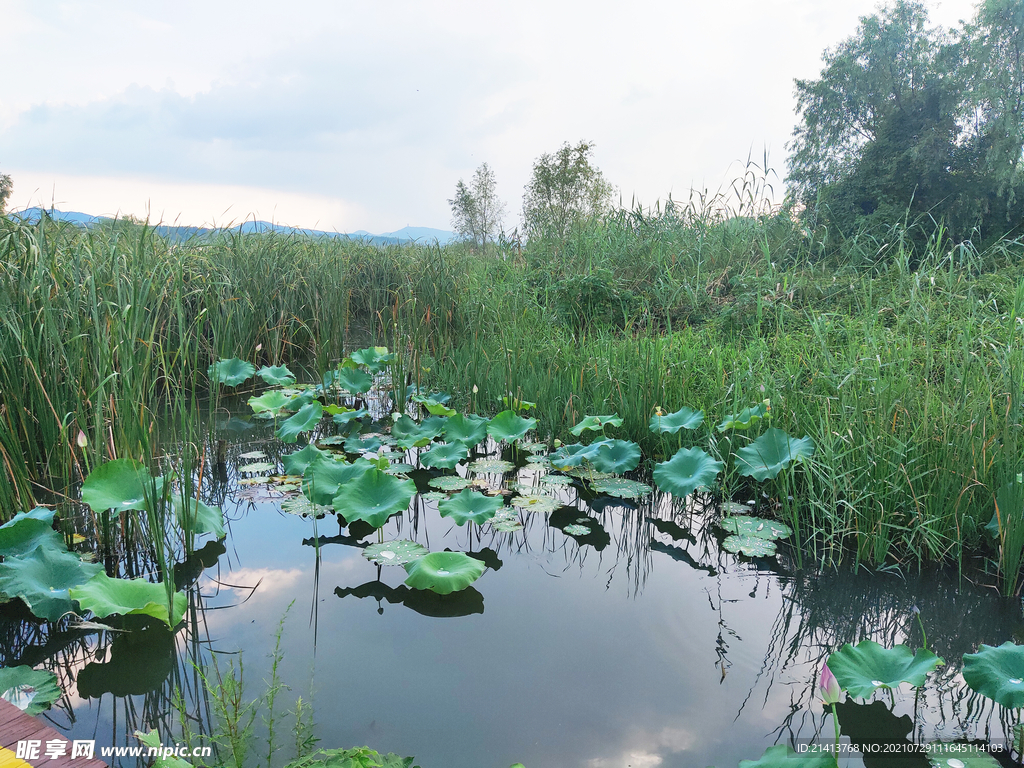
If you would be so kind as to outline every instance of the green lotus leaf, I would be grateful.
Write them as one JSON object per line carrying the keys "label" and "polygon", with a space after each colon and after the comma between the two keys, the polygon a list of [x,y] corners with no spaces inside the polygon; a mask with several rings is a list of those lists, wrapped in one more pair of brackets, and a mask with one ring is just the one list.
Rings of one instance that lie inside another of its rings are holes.
{"label": "green lotus leaf", "polygon": [[363,551],[363,557],[377,564],[384,565],[405,565],[425,555],[428,551],[424,546],[409,540],[395,540],[367,546]]}
{"label": "green lotus leaf", "polygon": [[[95,512],[100,512],[110,509],[118,512],[131,509],[142,510],[147,508],[147,494],[152,497],[154,490],[154,481],[145,465],[130,459],[116,459],[102,464],[91,472],[85,480],[82,487],[81,500]],[[158,494],[162,486],[162,478],[157,478],[156,489]]]}
{"label": "green lotus leaf", "polygon": [[490,519],[489,523],[492,530],[499,532],[515,532],[523,529],[523,524],[516,510],[507,508],[498,512]]}
{"label": "green lotus leaf", "polygon": [[402,480],[372,468],[340,487],[337,495],[332,502],[335,510],[351,524],[355,520],[363,520],[375,528],[381,528],[392,515],[405,511],[416,492],[415,484],[410,480]]}
{"label": "green lotus leaf", "polygon": [[776,555],[777,547],[774,541],[764,538],[747,535],[730,535],[723,541],[722,548],[731,553],[745,555],[749,557],[764,557]]}
{"label": "green lotus leaf", "polygon": [[64,541],[60,534],[52,528],[55,511],[42,507],[38,507],[28,512],[19,512],[9,521],[0,527],[0,556],[7,558],[24,554],[41,545],[49,546],[59,550],[65,548]]}
{"label": "green lotus leaf", "polygon": [[430,479],[428,482],[429,487],[445,491],[454,491],[463,489],[472,484],[468,478],[457,476],[443,476]]}
{"label": "green lotus leaf", "polygon": [[1024,646],[1008,641],[999,646],[991,646],[982,644],[978,653],[963,655],[963,677],[971,689],[1009,709],[1024,709]]}
{"label": "green lotus leaf", "polygon": [[328,506],[315,504],[303,496],[284,500],[281,505],[281,511],[283,512],[301,517],[312,517],[321,518],[333,510]]}
{"label": "green lotus leaf", "polygon": [[559,469],[566,475],[591,482],[614,478],[614,473],[602,472],[597,470],[591,466],[580,466],[563,469]]}
{"label": "green lotus leaf", "polygon": [[346,452],[351,454],[377,451],[382,445],[380,437],[375,435],[371,436],[363,437],[358,436],[358,434],[354,434],[346,439],[344,446]]}
{"label": "green lotus leaf", "polygon": [[320,402],[315,400],[302,406],[293,416],[281,423],[277,431],[277,437],[286,443],[295,443],[300,433],[312,430],[320,421],[323,415],[323,407]]}
{"label": "green lotus leaf", "polygon": [[759,481],[774,478],[793,461],[802,461],[810,457],[816,449],[813,440],[808,437],[798,439],[790,437],[786,432],[776,428],[770,428],[751,444],[736,451],[736,465],[740,476],[750,476]]}
{"label": "green lotus leaf", "polygon": [[283,456],[282,461],[285,473],[289,475],[302,476],[309,464],[319,456],[324,456],[325,452],[317,448],[315,445],[309,444],[304,447],[300,450]]}
{"label": "green lotus leaf", "polygon": [[237,470],[241,473],[252,474],[263,474],[277,470],[277,465],[269,462],[255,462],[240,466]]}
{"label": "green lotus leaf", "polygon": [[82,610],[91,611],[98,619],[113,615],[147,615],[162,621],[173,628],[183,619],[187,606],[187,598],[183,592],[175,592],[173,598],[173,612],[168,616],[168,598],[165,586],[159,583],[151,583],[144,579],[114,579],[101,572],[89,581],[69,592],[71,599],[78,602]]}
{"label": "green lotus leaf", "polygon": [[751,536],[771,540],[787,538],[792,535],[792,530],[789,526],[782,523],[744,515],[735,515],[721,520],[719,524],[722,529],[730,533],[745,536]]}
{"label": "green lotus leaf", "polygon": [[601,441],[595,444],[596,448],[593,453],[588,459],[595,468],[602,472],[621,474],[634,469],[638,466],[641,456],[640,446],[634,442],[615,439]]}
{"label": "green lotus leaf", "polygon": [[445,424],[445,439],[449,442],[459,442],[471,448],[477,445],[487,437],[487,429],[488,419],[472,414],[457,414],[448,418]]}
{"label": "green lotus leaf", "polygon": [[717,428],[719,432],[724,432],[731,429],[745,430],[755,424],[763,418],[769,413],[770,402],[766,400],[758,404],[745,409],[737,413],[726,416]]}
{"label": "green lotus leaf", "polygon": [[[193,768],[192,764],[174,755],[162,756],[160,751],[149,753],[157,756],[152,764],[152,768]],[[162,750],[163,746],[163,742],[159,733],[155,729],[147,733],[136,730],[134,734],[141,744],[148,748],[155,750]]]}
{"label": "green lotus leaf", "polygon": [[708,454],[699,448],[680,449],[669,461],[656,464],[653,475],[656,484],[661,490],[683,499],[698,488],[704,486],[710,487],[724,467],[723,463],[715,460]]}
{"label": "green lotus leaf", "polygon": [[373,379],[371,374],[356,368],[343,368],[338,370],[335,377],[335,381],[344,389],[353,394],[363,394],[367,392],[371,389],[373,383]]}
{"label": "green lotus leaf", "polygon": [[177,519],[183,531],[188,535],[212,534],[219,539],[226,535],[223,523],[223,515],[219,508],[209,506],[194,498],[189,498],[187,506],[183,503],[180,494],[174,494],[173,503]]}
{"label": "green lotus leaf", "polygon": [[826,754],[798,754],[788,745],[782,744],[769,747],[758,760],[743,760],[739,762],[739,768],[835,768],[836,763],[834,758]]}
{"label": "green lotus leaf", "polygon": [[537,420],[533,418],[528,419],[518,416],[516,412],[511,410],[506,410],[496,415],[487,425],[487,433],[497,442],[504,441],[510,443],[525,436],[531,430],[536,428]]}
{"label": "green lotus leaf", "polygon": [[502,401],[506,408],[515,411],[527,411],[536,408],[536,403],[519,399],[519,398],[512,397],[510,392],[510,396],[502,396]]}
{"label": "green lotus leaf", "polygon": [[571,468],[580,466],[583,462],[588,460],[593,456],[597,449],[593,444],[587,445],[577,443],[562,446],[548,455],[548,460],[553,467],[563,471]]}
{"label": "green lotus leaf", "polygon": [[480,561],[461,552],[433,552],[405,565],[408,576],[404,583],[413,589],[428,589],[438,594],[448,594],[465,589],[479,578],[485,570],[485,565]]}
{"label": "green lotus leaf", "polygon": [[572,485],[574,479],[563,475],[548,474],[540,478],[539,482],[545,485],[566,487]]}
{"label": "green lotus leaf", "polygon": [[306,405],[313,402],[317,399],[318,393],[316,387],[311,387],[293,393],[290,399],[286,405],[286,410],[293,413],[297,412]]}
{"label": "green lotus leaf", "polygon": [[[592,482],[590,486],[592,491],[596,494],[603,494],[619,498],[638,499],[651,493],[653,489],[648,485],[640,482],[619,478],[611,478]],[[543,484],[545,479],[540,480]]]}
{"label": "green lotus leaf", "polygon": [[481,524],[489,520],[504,506],[501,496],[490,497],[473,490],[466,489],[448,499],[439,502],[438,509],[441,516],[450,517],[460,526],[468,522]]}
{"label": "green lotus leaf", "polygon": [[598,431],[603,432],[607,426],[618,427],[623,424],[623,419],[615,414],[611,415],[597,416],[587,416],[580,422],[571,429],[571,433],[576,436],[581,436],[584,431]]}
{"label": "green lotus leaf", "polygon": [[427,394],[420,394],[417,388],[413,385],[408,388],[407,396],[411,397],[413,401],[421,404],[434,403],[446,405],[450,402],[452,396],[448,393],[442,392],[435,392]]}
{"label": "green lotus leaf", "polygon": [[419,460],[424,466],[448,469],[454,469],[460,462],[468,457],[468,448],[461,442],[435,444],[429,450],[419,453]]}
{"label": "green lotus leaf", "polygon": [[415,471],[416,467],[414,465],[402,462],[399,462],[390,464],[382,470],[391,475],[405,475],[411,472]]}
{"label": "green lotus leaf", "polygon": [[563,505],[563,502],[556,498],[540,494],[527,494],[514,497],[510,502],[512,506],[525,512],[532,512],[549,513],[553,512]]}
{"label": "green lotus leaf", "polygon": [[878,688],[895,689],[904,681],[916,687],[925,686],[927,674],[938,666],[944,664],[943,660],[927,649],[918,649],[916,653],[904,645],[897,645],[889,650],[871,640],[864,640],[856,646],[846,644],[828,657],[827,664],[844,691],[857,698],[868,698]]}
{"label": "green lotus leaf", "polygon": [[209,366],[208,371],[208,376],[211,381],[233,387],[237,386],[252,378],[256,371],[255,365],[237,358],[221,359]]}
{"label": "green lotus leaf", "polygon": [[1001,764],[990,752],[976,745],[963,742],[933,742],[926,745],[926,755],[930,766],[934,768],[1000,768]]}
{"label": "green lotus leaf", "polygon": [[21,666],[0,668],[0,697],[30,715],[36,715],[50,708],[62,695],[56,675],[46,670],[34,670],[31,666]]}
{"label": "green lotus leaf", "polygon": [[431,416],[419,423],[415,422],[409,415],[402,415],[393,424],[391,434],[399,446],[407,450],[414,447],[425,447],[444,430],[447,421],[443,417]]}
{"label": "green lotus leaf", "polygon": [[504,474],[512,471],[515,467],[514,463],[499,459],[479,459],[468,465],[468,469],[472,472],[478,474]]}
{"label": "green lotus leaf", "polygon": [[354,409],[343,408],[345,409],[333,413],[333,422],[338,425],[344,426],[363,419],[369,415],[369,413],[366,408]]}
{"label": "green lotus leaf", "polygon": [[431,414],[441,416],[450,417],[456,414],[456,410],[448,407],[447,403],[450,399],[450,395],[440,393],[427,396],[423,395],[414,395],[411,400],[421,405]]}
{"label": "green lotus leaf", "polygon": [[315,504],[330,507],[342,486],[354,480],[374,467],[362,457],[351,463],[336,460],[327,454],[315,458],[308,464],[303,474],[302,491],[305,497]]}
{"label": "green lotus leaf", "polygon": [[362,349],[356,351],[351,354],[350,359],[357,364],[365,366],[372,374],[378,373],[382,370],[391,362],[395,359],[395,354],[389,353],[387,347],[370,347]]}
{"label": "green lotus leaf", "polygon": [[720,510],[728,515],[741,515],[752,511],[752,507],[751,505],[728,501],[726,501],[721,503]]}
{"label": "green lotus leaf", "polygon": [[288,386],[296,383],[296,376],[285,366],[262,366],[256,373],[266,384],[271,385]]}
{"label": "green lotus leaf", "polygon": [[649,428],[651,432],[673,434],[678,433],[681,429],[694,430],[700,427],[704,419],[704,412],[700,410],[695,411],[683,406],[679,411],[669,414],[656,414],[649,420]]}
{"label": "green lotus leaf", "polygon": [[268,414],[276,418],[283,415],[291,410],[290,406],[294,398],[281,390],[275,389],[267,391],[258,397],[253,396],[248,399],[248,403],[255,414]]}
{"label": "green lotus leaf", "polygon": [[544,442],[532,440],[528,441],[520,441],[519,446],[518,447],[522,450],[534,454],[546,453],[548,448],[547,444]]}
{"label": "green lotus leaf", "polygon": [[61,541],[59,548],[51,545],[40,545],[26,554],[6,559],[0,571],[0,595],[10,598],[20,598],[37,617],[54,622],[75,609],[69,596],[69,589],[84,584],[103,570],[101,564],[85,563],[76,555],[68,552]]}

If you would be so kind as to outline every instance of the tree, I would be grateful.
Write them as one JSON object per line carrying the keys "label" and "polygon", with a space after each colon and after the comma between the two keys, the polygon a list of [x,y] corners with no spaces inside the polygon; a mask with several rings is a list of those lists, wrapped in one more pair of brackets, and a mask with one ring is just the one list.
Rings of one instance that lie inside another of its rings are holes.
{"label": "tree", "polygon": [[9,174],[0,173],[0,215],[5,212],[7,202],[13,191],[13,182]]}
{"label": "tree", "polygon": [[447,201],[452,209],[452,226],[457,235],[472,242],[476,248],[485,249],[489,238],[492,242],[499,231],[506,211],[504,203],[496,196],[496,181],[494,173],[486,162],[478,167],[469,186],[462,179],[458,181],[454,198]]}
{"label": "tree", "polygon": [[525,189],[523,204],[523,226],[528,238],[549,238],[562,241],[583,222],[603,215],[610,210],[613,190],[599,169],[591,164],[590,159],[594,146],[591,142],[582,141],[574,147],[567,142],[553,155],[545,153],[534,162],[531,178]]}

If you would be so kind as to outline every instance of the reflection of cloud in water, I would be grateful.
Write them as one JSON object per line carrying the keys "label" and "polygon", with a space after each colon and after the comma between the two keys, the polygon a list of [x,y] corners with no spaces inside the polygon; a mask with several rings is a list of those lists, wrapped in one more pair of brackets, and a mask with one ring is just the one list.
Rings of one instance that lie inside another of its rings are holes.
{"label": "reflection of cloud in water", "polygon": [[666,755],[684,753],[698,743],[698,738],[694,733],[686,729],[674,727],[666,727],[654,732],[644,729],[633,729],[625,740],[627,745],[623,747],[622,752],[614,757],[603,757],[590,759],[586,763],[587,768],[655,768],[663,764]]}

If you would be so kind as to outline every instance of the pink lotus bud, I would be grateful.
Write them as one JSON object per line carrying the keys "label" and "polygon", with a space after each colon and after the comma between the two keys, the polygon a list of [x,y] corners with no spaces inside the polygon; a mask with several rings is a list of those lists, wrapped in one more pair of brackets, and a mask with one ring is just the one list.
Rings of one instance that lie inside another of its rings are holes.
{"label": "pink lotus bud", "polygon": [[79,448],[84,450],[88,445],[88,440],[87,436],[84,431],[80,429],[78,433],[76,441]]}
{"label": "pink lotus bud", "polygon": [[819,688],[822,694],[822,702],[827,705],[840,703],[842,695],[842,690],[840,685],[834,675],[829,668],[826,663],[822,669],[819,682]]}

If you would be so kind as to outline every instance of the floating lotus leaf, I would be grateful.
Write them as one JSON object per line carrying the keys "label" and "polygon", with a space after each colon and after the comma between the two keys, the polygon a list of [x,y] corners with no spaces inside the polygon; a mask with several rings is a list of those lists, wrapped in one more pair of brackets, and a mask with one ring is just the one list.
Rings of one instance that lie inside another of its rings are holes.
{"label": "floating lotus leaf", "polygon": [[296,383],[296,376],[285,366],[264,366],[255,373],[268,385],[281,385],[286,386]]}
{"label": "floating lotus leaf", "polygon": [[830,655],[826,663],[844,691],[856,698],[867,698],[878,688],[895,689],[904,681],[916,687],[925,686],[927,674],[945,662],[932,652],[923,648],[913,652],[906,645],[897,645],[889,650],[871,640],[864,640],[856,646],[846,644],[838,651]]}
{"label": "floating lotus leaf", "polygon": [[752,511],[750,505],[749,505],[728,501],[721,503],[721,511],[729,515],[740,515],[748,513]]}
{"label": "floating lotus leaf", "polygon": [[551,513],[563,505],[563,502],[555,498],[549,496],[538,494],[529,494],[514,497],[511,502],[512,506],[524,511],[530,512]]}
{"label": "floating lotus leaf", "polygon": [[245,382],[255,374],[256,370],[255,365],[237,358],[221,359],[208,367],[208,376],[211,381],[229,386],[235,387]]}
{"label": "floating lotus leaf", "polygon": [[[118,512],[131,509],[136,510],[146,509],[147,503],[147,494],[153,495],[154,483],[145,464],[129,459],[116,459],[105,463],[94,469],[85,480],[82,487],[81,500],[95,512],[100,512],[110,509]],[[157,486],[158,493],[162,484]]]}
{"label": "floating lotus leaf", "polygon": [[395,359],[395,354],[389,353],[387,347],[378,346],[361,349],[351,354],[350,358],[354,363],[365,366],[370,372],[374,374],[378,373],[382,370],[391,362]]}
{"label": "floating lotus leaf", "polygon": [[649,420],[649,428],[651,432],[673,434],[678,433],[681,429],[694,430],[700,427],[704,419],[704,412],[700,410],[695,411],[683,406],[679,411],[669,414],[656,414]]}
{"label": "floating lotus leaf", "polygon": [[397,462],[390,465],[383,470],[388,474],[393,475],[407,474],[416,470],[415,466],[411,464],[402,462]]}
{"label": "floating lotus leaf", "polygon": [[550,464],[549,457],[546,455],[531,455],[526,458],[528,463],[543,466],[549,466]]}
{"label": "floating lotus leaf", "polygon": [[347,391],[353,394],[363,394],[367,392],[372,388],[373,380],[371,374],[356,368],[342,368],[337,371],[334,378],[335,382]]}
{"label": "floating lotus leaf", "polygon": [[834,758],[826,754],[798,754],[788,745],[782,744],[769,747],[758,760],[743,760],[739,762],[739,768],[835,768],[836,763]]}
{"label": "floating lotus leaf", "polygon": [[737,413],[726,416],[717,428],[719,432],[724,432],[731,429],[745,430],[759,421],[768,414],[770,402],[766,400],[756,405],[745,409]]}
{"label": "floating lotus leaf", "polygon": [[248,403],[255,414],[267,414],[275,418],[291,412],[294,398],[281,390],[274,389],[268,391],[257,397],[253,396],[248,399]]}
{"label": "floating lotus leaf", "polygon": [[237,470],[242,473],[266,473],[276,470],[276,465],[268,462],[256,462],[243,465]]}
{"label": "floating lotus leaf", "polygon": [[382,446],[379,436],[373,435],[369,435],[365,437],[361,437],[357,435],[352,435],[345,440],[344,448],[347,453],[353,453],[375,452]]}
{"label": "floating lotus leaf", "polygon": [[430,479],[428,482],[429,487],[444,491],[456,491],[467,487],[473,483],[469,479],[458,476],[443,476]]}
{"label": "floating lotus leaf", "polygon": [[402,415],[393,424],[391,434],[399,446],[407,450],[414,447],[425,447],[444,430],[446,420],[441,417],[429,417],[418,424],[409,415]]}
{"label": "floating lotus leaf", "polygon": [[471,448],[477,445],[487,437],[487,431],[488,419],[472,414],[457,414],[450,417],[445,423],[445,439],[449,442],[459,442]]}
{"label": "floating lotus leaf", "polygon": [[423,466],[447,469],[454,469],[460,462],[468,457],[468,449],[463,443],[454,442],[433,445],[430,449],[419,454],[419,459]]}
{"label": "floating lotus leaf", "polygon": [[619,478],[610,478],[594,481],[590,486],[592,491],[597,494],[603,494],[619,498],[632,499],[638,499],[651,493],[653,489],[648,485],[640,482]]}
{"label": "floating lotus leaf", "polygon": [[437,501],[439,502],[450,498],[449,494],[441,491],[430,491],[425,493],[421,494],[421,499],[428,501]]}
{"label": "floating lotus leaf", "polygon": [[190,535],[211,534],[219,539],[226,535],[223,523],[223,518],[220,508],[212,507],[194,498],[187,499],[187,506],[182,500],[180,494],[174,494],[173,504],[178,522],[184,532]]}
{"label": "floating lotus leaf", "polygon": [[585,461],[589,460],[597,450],[594,445],[585,445],[577,443],[562,446],[548,455],[547,459],[553,467],[562,471],[579,466]]}
{"label": "floating lotus leaf", "polygon": [[622,425],[623,419],[614,414],[605,416],[587,416],[580,422],[571,429],[571,433],[576,436],[580,436],[585,431],[598,431],[603,432],[607,426],[618,427]]}
{"label": "floating lotus leaf", "polygon": [[964,655],[962,674],[969,687],[1000,705],[1009,709],[1024,709],[1024,646],[1008,641],[999,646],[991,646],[982,644],[978,653]]}
{"label": "floating lotus leaf", "polygon": [[69,596],[69,589],[84,584],[103,570],[101,564],[85,563],[76,555],[68,552],[61,541],[59,547],[43,544],[21,556],[7,558],[0,569],[0,595],[10,598],[20,598],[37,617],[54,622],[75,609]]}
{"label": "floating lotus leaf", "polygon": [[503,509],[494,515],[489,522],[490,526],[494,531],[503,532],[514,532],[523,529],[523,525],[518,515],[518,513],[510,509]]}
{"label": "floating lotus leaf", "polygon": [[244,453],[238,455],[238,459],[249,460],[264,459],[268,455],[264,452],[259,450],[255,450]]}
{"label": "floating lotus leaf", "polygon": [[639,464],[641,453],[639,446],[632,441],[614,440],[604,440],[596,444],[596,449],[588,459],[594,467],[600,471],[619,474],[635,469]]}
{"label": "floating lotus leaf", "polygon": [[277,437],[286,443],[295,443],[300,433],[312,430],[320,421],[323,415],[323,407],[320,402],[315,400],[302,406],[293,416],[281,423],[277,431]]}
{"label": "floating lotus leaf", "polygon": [[405,565],[423,556],[428,553],[427,548],[415,542],[408,540],[395,540],[367,546],[363,551],[362,556],[372,562],[382,565]]}
{"label": "floating lotus leaf", "polygon": [[[30,715],[36,715],[50,708],[62,695],[56,675],[46,670],[34,670],[31,666],[21,666],[0,668],[0,697]],[[10,765],[15,766],[16,762],[12,761]]]}
{"label": "floating lotus leaf", "polygon": [[346,426],[353,422],[362,420],[370,414],[365,408],[355,409],[347,409],[333,413],[333,422],[340,426]]}
{"label": "floating lotus leaf", "polygon": [[540,483],[546,485],[558,487],[563,487],[570,486],[574,482],[572,478],[562,475],[549,474],[540,478]]}
{"label": "floating lotus leaf", "polygon": [[934,768],[1000,768],[1001,764],[990,752],[976,745],[963,742],[933,742],[926,745],[926,755],[930,766]]}
{"label": "floating lotus leaf", "polygon": [[578,466],[560,470],[567,475],[592,482],[601,480],[610,479],[614,477],[613,473],[599,471],[589,466]]}
{"label": "floating lotus leaf", "polygon": [[571,536],[585,536],[591,534],[591,528],[581,524],[569,524],[562,528],[563,532]]}
{"label": "floating lotus leaf", "polygon": [[438,506],[440,516],[449,517],[459,525],[469,522],[481,524],[492,518],[504,505],[501,497],[490,497],[473,490],[465,489],[450,498],[440,502]]}
{"label": "floating lotus leaf", "polygon": [[7,558],[24,554],[42,544],[59,550],[64,548],[64,541],[60,534],[52,529],[54,510],[38,507],[28,512],[20,512],[0,528],[0,556]]}
{"label": "floating lotus leaf", "polygon": [[280,511],[290,514],[302,517],[313,517],[320,518],[333,510],[328,506],[315,504],[303,496],[301,496],[282,502]]}
{"label": "floating lotus leaf", "polygon": [[751,444],[736,451],[736,465],[740,476],[750,476],[759,481],[774,478],[794,460],[801,461],[810,457],[816,449],[813,440],[808,437],[798,439],[790,437],[786,432],[772,427]]}
{"label": "floating lotus leaf", "polygon": [[282,462],[286,474],[291,475],[302,476],[309,464],[317,458],[325,455],[325,452],[310,444],[304,447],[300,450],[282,457]]}
{"label": "floating lotus leaf", "polygon": [[520,441],[519,448],[524,451],[534,454],[545,453],[547,450],[547,444],[539,441]]}
{"label": "floating lotus leaf", "polygon": [[413,589],[428,589],[438,594],[449,594],[466,588],[478,579],[484,572],[485,566],[482,562],[461,552],[433,552],[405,565],[408,576],[404,583]]}
{"label": "floating lotus leaf", "polygon": [[330,507],[342,486],[354,480],[372,468],[371,463],[361,458],[352,463],[338,461],[324,454],[310,462],[303,474],[302,490],[305,497],[315,504]]}
{"label": "floating lotus leaf", "polygon": [[777,550],[776,544],[771,540],[759,537],[747,535],[730,535],[723,541],[722,548],[729,552],[736,554],[741,554],[751,557],[763,557],[775,555]]}
{"label": "floating lotus leaf", "polygon": [[525,436],[531,430],[536,428],[537,420],[533,418],[523,418],[510,409],[496,415],[487,425],[487,433],[497,442],[504,441],[510,443]]}
{"label": "floating lotus leaf", "polygon": [[187,598],[183,592],[175,592],[173,596],[173,611],[169,618],[167,590],[163,584],[149,582],[144,579],[113,579],[101,572],[80,587],[70,589],[70,598],[78,602],[82,610],[91,611],[98,619],[113,615],[147,615],[162,621],[172,628],[182,620],[187,607]]}
{"label": "floating lotus leaf", "polygon": [[333,502],[334,509],[350,523],[356,520],[363,520],[375,528],[381,528],[391,515],[405,511],[416,492],[415,484],[410,480],[401,480],[376,469],[369,469],[353,480],[341,486]]}
{"label": "floating lotus leaf", "polygon": [[722,519],[719,524],[721,528],[727,532],[743,536],[752,536],[769,540],[773,540],[787,538],[792,535],[792,530],[789,526],[782,523],[744,515],[737,515]]}
{"label": "floating lotus leaf", "polygon": [[704,486],[710,487],[724,467],[723,463],[715,460],[708,454],[699,448],[680,449],[669,461],[656,464],[653,475],[655,483],[661,490],[683,499],[698,488]]}
{"label": "floating lotus leaf", "polygon": [[468,469],[477,474],[504,474],[513,470],[516,466],[512,463],[504,460],[496,459],[480,459],[469,464]]}

